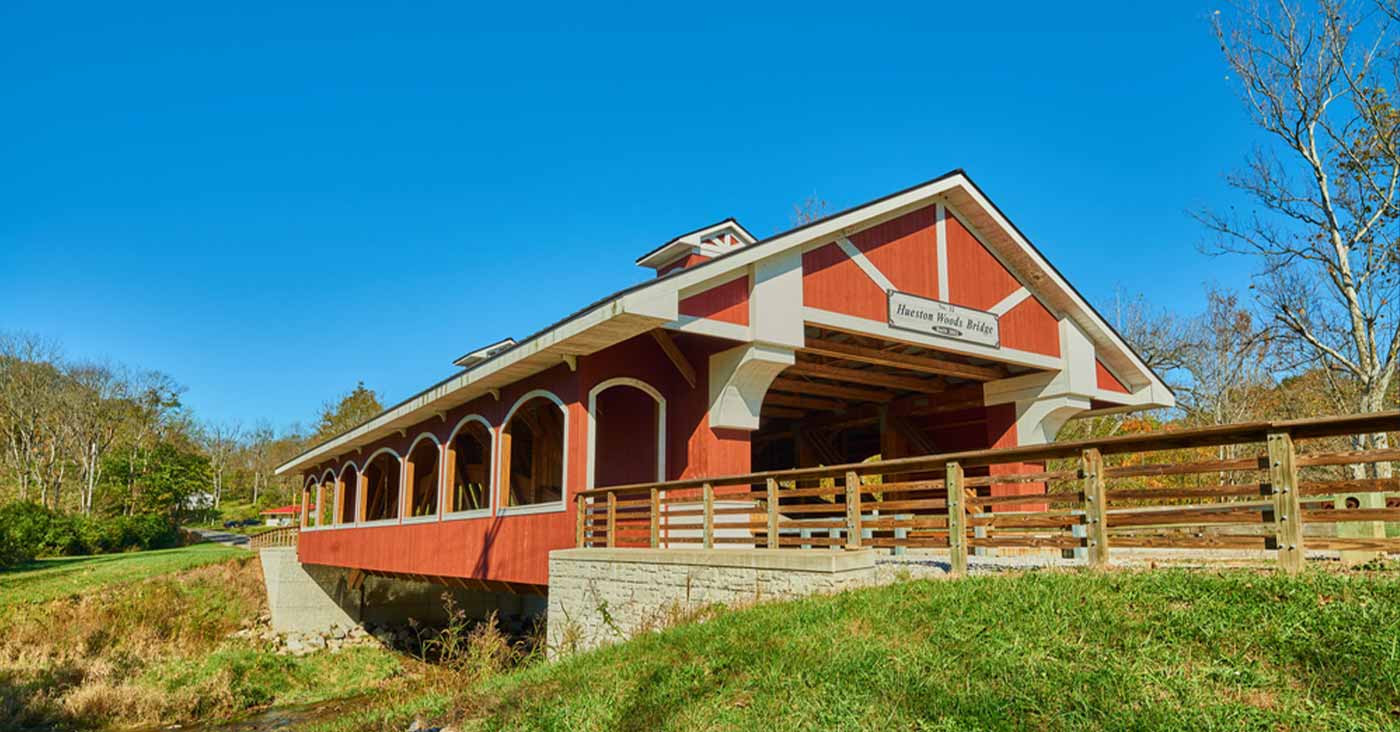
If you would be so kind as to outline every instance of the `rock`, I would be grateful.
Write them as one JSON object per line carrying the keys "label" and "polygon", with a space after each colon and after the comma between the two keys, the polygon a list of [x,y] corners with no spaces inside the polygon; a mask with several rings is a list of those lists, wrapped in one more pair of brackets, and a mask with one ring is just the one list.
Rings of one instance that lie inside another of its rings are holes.
{"label": "rock", "polygon": [[299,654],[305,652],[307,647],[298,636],[289,636],[285,642],[284,649],[293,654]]}
{"label": "rock", "polygon": [[319,635],[309,635],[304,640],[304,644],[308,649],[317,650],[326,648],[327,644],[327,640]]}
{"label": "rock", "polygon": [[347,637],[346,631],[338,626],[336,626],[331,629],[330,636],[338,640],[343,639]]}

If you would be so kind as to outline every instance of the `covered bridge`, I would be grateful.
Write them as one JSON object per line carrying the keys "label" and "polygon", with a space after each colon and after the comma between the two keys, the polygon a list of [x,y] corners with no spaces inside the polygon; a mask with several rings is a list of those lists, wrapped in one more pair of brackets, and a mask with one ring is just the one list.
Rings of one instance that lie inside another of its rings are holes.
{"label": "covered bridge", "polygon": [[[636,260],[656,276],[598,301],[529,337],[496,343],[459,358],[455,374],[352,430],[317,445],[277,469],[302,475],[306,491],[298,551],[300,562],[434,581],[464,580],[494,590],[541,591],[549,584],[549,551],[575,546],[574,496],[593,487],[704,477],[1048,442],[1072,416],[1172,405],[1173,395],[1111,327],[964,173],[956,171],[760,241],[732,217],[678,236]],[[1044,487],[1022,482],[991,486],[993,495],[1031,494]]]}

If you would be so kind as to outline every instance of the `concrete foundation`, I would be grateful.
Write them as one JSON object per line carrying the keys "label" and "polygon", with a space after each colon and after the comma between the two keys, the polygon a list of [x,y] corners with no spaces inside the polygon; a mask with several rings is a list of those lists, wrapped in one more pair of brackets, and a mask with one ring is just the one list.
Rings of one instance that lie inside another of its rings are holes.
{"label": "concrete foundation", "polygon": [[835,592],[876,583],[875,551],[854,551],[694,549],[611,549],[594,548],[551,551],[548,617],[548,641],[551,654],[572,652],[626,639],[640,632],[664,626],[670,618],[711,604],[736,605],[760,601],[793,599],[813,594]]}
{"label": "concrete foundation", "polygon": [[465,589],[415,581],[368,576],[355,588],[350,587],[351,569],[300,563],[294,547],[261,549],[261,559],[273,630],[282,633],[324,633],[335,627],[347,628],[360,624],[394,626],[407,624],[410,619],[429,624],[443,623],[447,620],[444,592],[472,619],[483,619],[494,611],[505,621],[518,625],[526,624],[529,618],[542,614],[545,608],[545,598]]}

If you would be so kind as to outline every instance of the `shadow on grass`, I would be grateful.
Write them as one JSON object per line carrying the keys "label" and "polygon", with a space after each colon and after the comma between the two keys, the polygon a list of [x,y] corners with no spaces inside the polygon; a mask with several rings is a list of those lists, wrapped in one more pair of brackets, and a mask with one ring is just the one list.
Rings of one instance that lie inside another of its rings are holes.
{"label": "shadow on grass", "polygon": [[82,675],[75,667],[64,666],[21,675],[14,671],[0,669],[0,729],[22,732],[45,730],[87,729],[99,726],[92,720],[77,719],[68,713],[54,700],[62,691],[81,683]]}
{"label": "shadow on grass", "polygon": [[64,574],[63,569],[74,564],[82,564],[86,567],[93,567],[100,564],[110,564],[128,557],[130,553],[119,553],[117,554],[86,554],[80,557],[60,557],[44,558],[17,565],[6,570],[0,570],[0,576],[23,574],[27,572],[43,572],[54,575]]}

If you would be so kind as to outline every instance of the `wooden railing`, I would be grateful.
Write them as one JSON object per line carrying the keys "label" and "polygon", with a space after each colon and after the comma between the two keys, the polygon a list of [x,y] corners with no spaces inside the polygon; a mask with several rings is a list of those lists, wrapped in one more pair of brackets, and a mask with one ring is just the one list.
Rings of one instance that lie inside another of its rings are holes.
{"label": "wooden railing", "polygon": [[1400,552],[1400,538],[1338,536],[1333,527],[1344,523],[1400,521],[1400,510],[1377,494],[1400,493],[1400,481],[1390,476],[1390,463],[1400,461],[1400,449],[1351,450],[1359,436],[1400,430],[1400,411],[1380,414],[1241,424],[1024,447],[961,452],[851,464],[601,488],[581,492],[576,499],[576,546],[585,547],[711,548],[725,544],[758,548],[947,550],[954,574],[966,571],[968,552],[995,549],[1072,551],[1092,565],[1105,565],[1113,548],[1272,551],[1287,571],[1301,568],[1305,549]]}
{"label": "wooden railing", "polygon": [[296,546],[299,534],[299,526],[288,526],[270,530],[252,536],[250,542],[250,548],[254,550],[273,547],[287,547]]}

